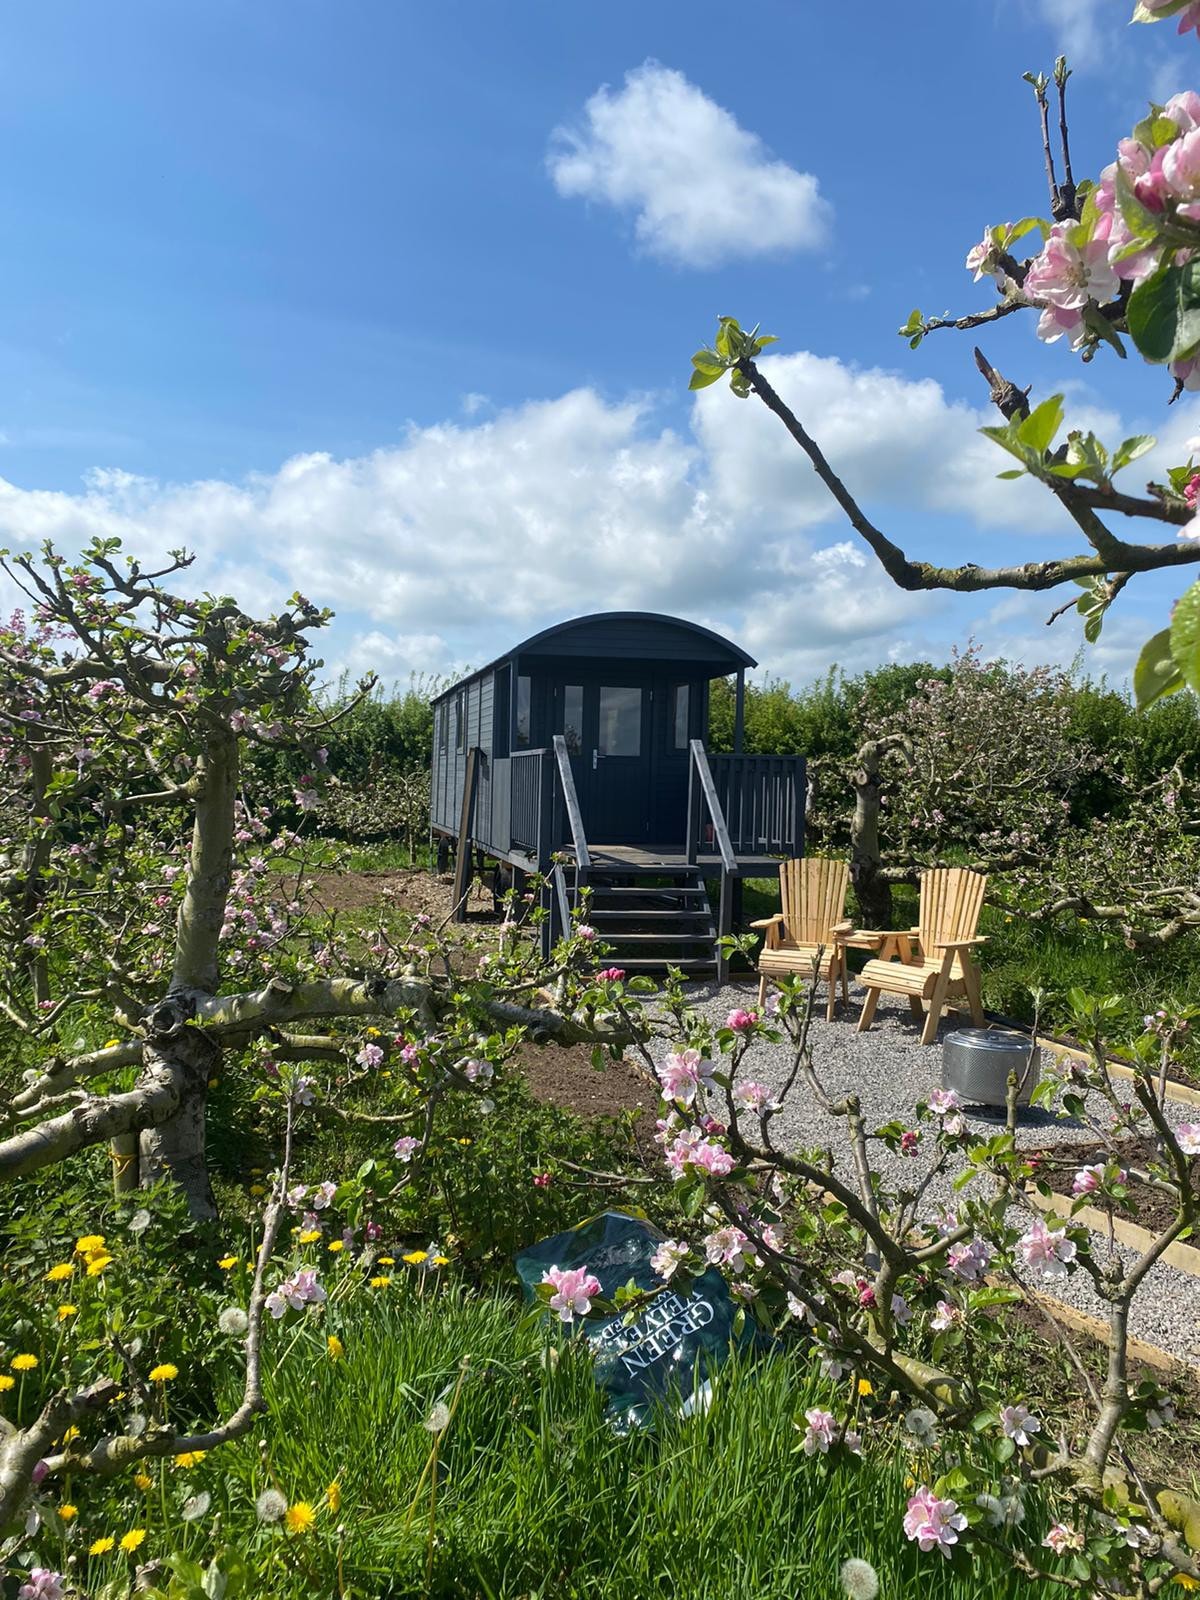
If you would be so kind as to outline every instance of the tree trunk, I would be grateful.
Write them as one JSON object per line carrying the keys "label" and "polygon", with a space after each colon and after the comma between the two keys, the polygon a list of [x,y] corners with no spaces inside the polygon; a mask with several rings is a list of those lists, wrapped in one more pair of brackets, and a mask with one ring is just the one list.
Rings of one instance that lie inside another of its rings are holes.
{"label": "tree trunk", "polygon": [[891,928],[893,919],[892,884],[883,876],[879,834],[883,762],[892,750],[911,751],[907,736],[894,734],[865,743],[859,750],[854,774],[855,804],[851,825],[851,879],[859,909],[859,919],[864,927],[882,929]]}
{"label": "tree trunk", "polygon": [[169,999],[151,1013],[151,1027],[163,1029],[152,1033],[145,1052],[148,1066],[160,1061],[174,1069],[183,1085],[178,1111],[159,1126],[143,1129],[139,1138],[139,1177],[142,1188],[169,1176],[182,1187],[192,1216],[199,1220],[213,1219],[218,1215],[207,1167],[205,1132],[208,1083],[220,1059],[220,1047],[200,1029],[186,1026],[180,1009]]}

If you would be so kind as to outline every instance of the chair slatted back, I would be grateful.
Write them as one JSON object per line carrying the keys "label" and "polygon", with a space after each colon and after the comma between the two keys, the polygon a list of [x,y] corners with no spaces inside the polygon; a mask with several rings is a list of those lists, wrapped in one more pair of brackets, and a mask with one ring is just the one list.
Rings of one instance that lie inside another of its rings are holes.
{"label": "chair slatted back", "polygon": [[937,954],[935,947],[938,943],[973,938],[976,933],[987,882],[987,876],[965,868],[940,868],[925,871],[920,878],[919,936],[925,959],[931,959]]}
{"label": "chair slatted back", "polygon": [[831,941],[830,928],[844,919],[849,882],[849,865],[844,861],[812,856],[782,862],[780,868],[781,908],[785,922],[785,940],[790,943],[830,945]]}

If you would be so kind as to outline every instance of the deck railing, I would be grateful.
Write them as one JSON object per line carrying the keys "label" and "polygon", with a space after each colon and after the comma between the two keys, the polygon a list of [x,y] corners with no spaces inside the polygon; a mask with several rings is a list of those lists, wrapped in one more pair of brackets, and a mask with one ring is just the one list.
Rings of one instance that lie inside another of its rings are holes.
{"label": "deck railing", "polygon": [[574,848],[576,868],[576,883],[578,888],[584,883],[591,864],[589,850],[567,745],[564,735],[556,734],[553,738],[553,747],[557,769],[558,789],[566,816],[566,828],[558,827],[555,834],[565,842],[568,832]]}
{"label": "deck railing", "polygon": [[546,757],[548,752],[543,749],[512,751],[510,762],[510,838],[512,844],[538,859],[544,842],[544,834],[550,823],[549,810],[544,803],[546,798],[544,776],[547,769]]}
{"label": "deck railing", "polygon": [[727,754],[708,757],[715,790],[736,855],[775,855],[794,858],[802,853],[806,783],[803,756]]}

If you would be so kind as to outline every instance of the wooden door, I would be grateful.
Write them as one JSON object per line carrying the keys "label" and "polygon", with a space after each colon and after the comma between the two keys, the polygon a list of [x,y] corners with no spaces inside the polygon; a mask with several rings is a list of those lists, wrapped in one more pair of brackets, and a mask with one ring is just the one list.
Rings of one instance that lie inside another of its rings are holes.
{"label": "wooden door", "polygon": [[689,739],[698,735],[703,686],[664,675],[656,678],[652,689],[651,836],[652,843],[681,850],[685,845],[687,826],[687,803],[690,755]]}
{"label": "wooden door", "polygon": [[649,688],[644,684],[618,684],[598,682],[584,686],[585,763],[590,761],[590,770],[585,775],[588,798],[586,809],[580,801],[589,842],[616,844],[644,844],[650,840],[650,803],[651,701]]}

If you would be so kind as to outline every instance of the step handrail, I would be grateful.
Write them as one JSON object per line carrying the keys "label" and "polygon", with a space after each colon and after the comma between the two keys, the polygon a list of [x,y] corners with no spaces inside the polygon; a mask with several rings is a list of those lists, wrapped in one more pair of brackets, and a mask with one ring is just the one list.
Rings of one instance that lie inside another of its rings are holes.
{"label": "step handrail", "polygon": [[553,747],[557,765],[558,777],[564,800],[575,853],[578,872],[585,874],[590,870],[591,861],[569,755],[564,735],[556,733],[553,737]]}
{"label": "step handrail", "polygon": [[[691,739],[690,744],[691,762],[694,774],[698,779],[714,830],[721,856],[724,872],[728,874],[736,874],[738,863],[731,841],[724,812],[721,806],[703,742],[699,739]],[[688,854],[689,861],[694,862],[696,851],[696,839],[689,826]],[[689,805],[689,816],[693,814]]]}
{"label": "step handrail", "polygon": [[572,915],[565,871],[561,862],[556,863],[551,874],[551,882],[552,890],[557,900],[558,915],[562,925],[562,937],[569,937],[572,930]]}

